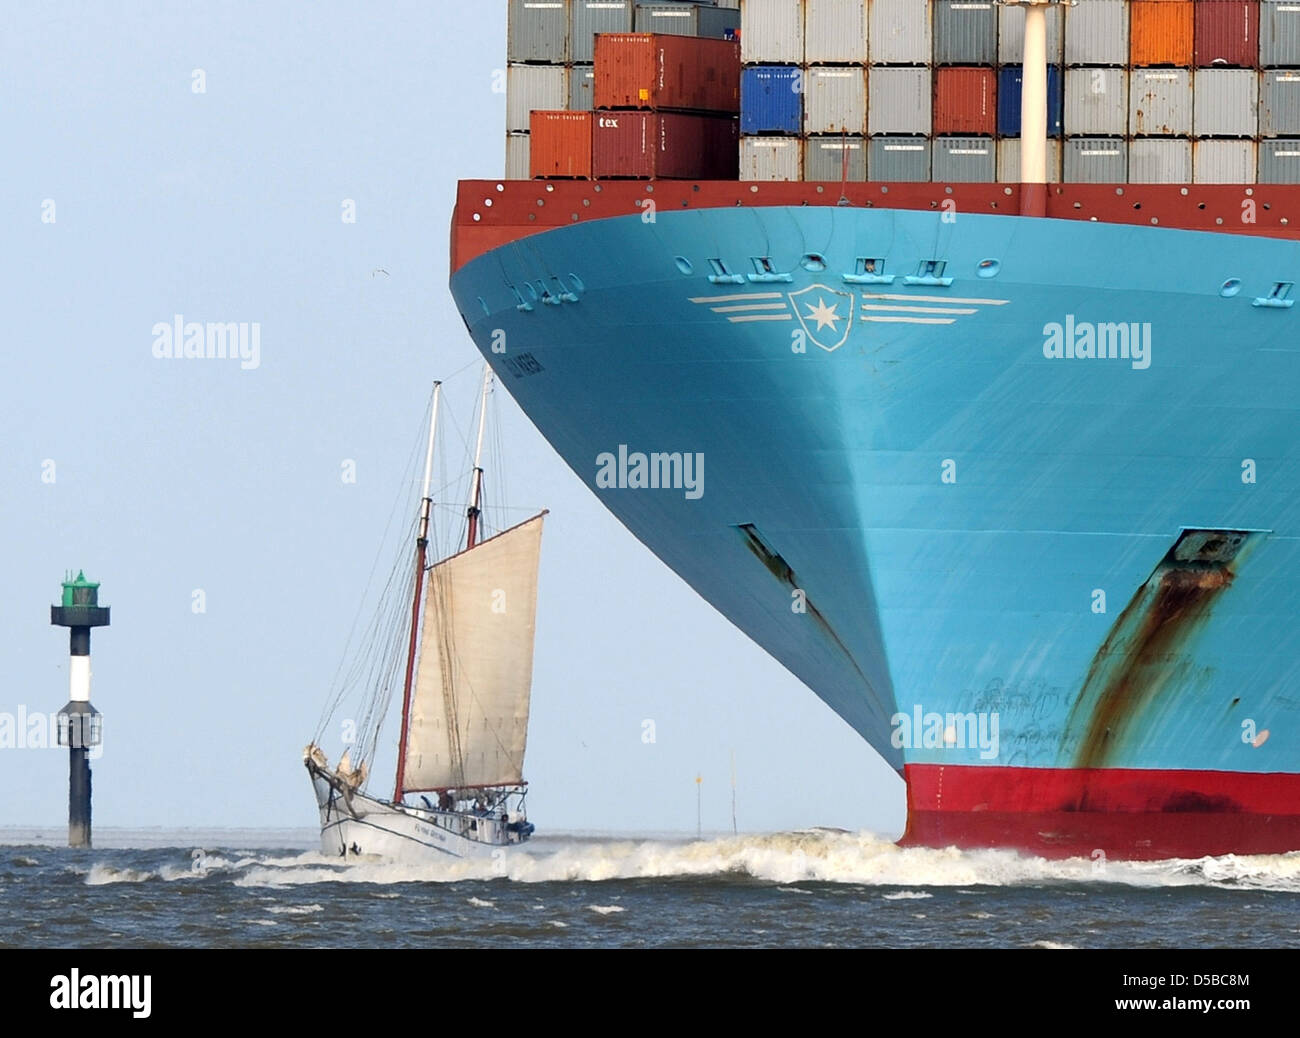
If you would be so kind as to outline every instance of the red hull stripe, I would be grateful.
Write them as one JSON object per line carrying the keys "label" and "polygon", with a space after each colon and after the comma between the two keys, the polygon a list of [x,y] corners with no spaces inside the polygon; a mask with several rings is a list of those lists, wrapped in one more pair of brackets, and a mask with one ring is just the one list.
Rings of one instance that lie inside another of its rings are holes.
{"label": "red hull stripe", "polygon": [[1287,773],[1251,773],[1189,770],[1020,768],[930,765],[907,765],[903,772],[908,785],[909,821],[903,845],[1007,848],[1051,857],[1084,856],[1138,859],[1234,854],[1282,853],[1300,849],[1300,775]]}

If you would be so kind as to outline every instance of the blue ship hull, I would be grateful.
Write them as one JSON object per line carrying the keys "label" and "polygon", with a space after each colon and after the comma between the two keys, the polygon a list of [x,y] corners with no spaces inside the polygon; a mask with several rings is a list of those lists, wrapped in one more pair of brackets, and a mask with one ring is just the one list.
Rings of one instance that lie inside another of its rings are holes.
{"label": "blue ship hull", "polygon": [[1295,620],[1300,600],[1300,318],[1286,299],[1296,266],[1294,243],[1226,234],[1008,216],[827,207],[742,207],[599,219],[526,237],[471,260],[452,276],[452,292],[473,338],[520,405],[577,474],[645,545],[824,700],[908,781],[910,841],[1013,846],[1037,852],[1143,857],[1300,849],[1300,647]]}

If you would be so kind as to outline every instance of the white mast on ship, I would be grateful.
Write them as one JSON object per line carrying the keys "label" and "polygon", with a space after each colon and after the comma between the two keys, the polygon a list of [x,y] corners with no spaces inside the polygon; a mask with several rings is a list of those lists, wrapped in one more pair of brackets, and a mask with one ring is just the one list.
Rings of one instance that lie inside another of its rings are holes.
{"label": "white mast on ship", "polygon": [[1022,72],[1020,147],[1020,164],[1021,216],[1044,216],[1046,212],[1047,153],[1047,68],[1046,45],[1046,6],[1059,0],[1003,0],[1003,2],[1023,7],[1025,14]]}

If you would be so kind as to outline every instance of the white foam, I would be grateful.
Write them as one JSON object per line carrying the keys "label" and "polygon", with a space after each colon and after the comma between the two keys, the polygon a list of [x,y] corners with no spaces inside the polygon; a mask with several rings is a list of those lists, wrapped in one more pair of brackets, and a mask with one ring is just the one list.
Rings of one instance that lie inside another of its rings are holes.
{"label": "white foam", "polygon": [[469,897],[468,903],[477,907],[488,908],[495,908],[495,903],[491,901],[486,900],[475,897]]}
{"label": "white foam", "polygon": [[[1140,887],[1194,886],[1300,892],[1300,854],[1143,862],[1096,862],[1089,858],[1050,860],[999,850],[903,848],[875,834],[819,831],[728,836],[699,841],[543,838],[496,859],[440,859],[420,864],[336,859],[313,852],[289,856],[252,856],[230,859],[208,854],[201,874],[170,865],[162,867],[162,879],[210,879],[219,876],[240,886],[276,888],[325,883],[400,884],[507,880],[520,883],[589,882],[624,879],[741,875],[768,882],[792,893],[813,882],[896,888],[906,895],[945,887],[976,894],[971,888],[1056,885],[1075,888],[1105,885]],[[1060,890],[1060,894],[1086,893],[1078,889]]]}
{"label": "white foam", "polygon": [[883,894],[882,898],[886,900],[903,900],[932,898],[933,894],[923,891],[904,890],[895,892]]}
{"label": "white foam", "polygon": [[266,910],[272,914],[291,915],[308,915],[323,911],[323,907],[318,904],[310,904],[306,905],[290,905],[270,906]]}
{"label": "white foam", "polygon": [[625,907],[614,905],[588,905],[587,908],[599,914],[604,915],[622,913],[626,911]]}
{"label": "white foam", "polygon": [[118,869],[111,866],[100,864],[94,864],[86,875],[85,884],[95,886],[122,883],[142,883],[158,875],[145,870],[125,869]]}

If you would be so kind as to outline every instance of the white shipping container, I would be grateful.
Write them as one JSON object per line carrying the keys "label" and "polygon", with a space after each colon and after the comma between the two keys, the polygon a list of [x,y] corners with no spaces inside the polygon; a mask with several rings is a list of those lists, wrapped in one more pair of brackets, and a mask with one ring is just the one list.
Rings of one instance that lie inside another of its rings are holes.
{"label": "white shipping container", "polygon": [[1075,4],[1066,8],[1064,33],[1066,65],[1127,65],[1129,50],[1129,4],[1124,0],[1078,0]]}
{"label": "white shipping container", "polygon": [[1193,143],[1193,178],[1195,183],[1226,184],[1254,183],[1256,179],[1256,142],[1252,140],[1198,140]]}
{"label": "white shipping container", "polygon": [[569,13],[570,0],[510,0],[508,9],[507,44],[507,62],[542,62],[563,64],[570,60],[568,43]]}
{"label": "white shipping container", "polygon": [[866,105],[866,73],[863,67],[810,67],[804,73],[804,128],[806,133],[815,134],[839,133],[862,134],[865,130],[867,116]]}
{"label": "white shipping container", "polygon": [[746,0],[741,9],[741,39],[742,61],[746,63],[776,63],[801,64],[804,60],[804,16],[802,0]]}
{"label": "white shipping container", "polygon": [[1262,73],[1259,106],[1259,132],[1261,137],[1291,137],[1300,132],[1300,70],[1269,70]]}
{"label": "white shipping container", "polygon": [[541,65],[510,65],[507,74],[507,132],[528,132],[530,125],[530,112],[534,110],[566,110],[569,101],[568,80],[569,70],[563,66]]}
{"label": "white shipping container", "polygon": [[1133,136],[1183,136],[1192,133],[1192,89],[1190,73],[1185,69],[1135,69],[1130,72],[1129,95],[1130,99],[1129,122],[1129,134]]}
{"label": "white shipping container", "polygon": [[1129,148],[1129,183],[1171,183],[1186,184],[1192,179],[1192,160],[1191,141],[1186,139],[1149,139],[1131,141]]}
{"label": "white shipping container", "polygon": [[530,179],[530,135],[526,133],[511,133],[506,136],[505,159],[505,180],[523,180]]}
{"label": "white shipping container", "polygon": [[740,144],[740,165],[739,180],[744,181],[797,181],[802,179],[802,142],[796,137],[742,137]]}
{"label": "white shipping container", "polygon": [[869,11],[868,44],[870,61],[874,64],[926,64],[930,62],[932,50],[930,4],[927,0],[871,0]]}
{"label": "white shipping container", "polygon": [[1127,132],[1128,102],[1128,72],[1124,69],[1100,68],[1072,68],[1065,71],[1064,118],[1064,131],[1067,136],[1082,135],[1109,135],[1124,136]]}
{"label": "white shipping container", "polygon": [[1127,177],[1128,143],[1122,137],[1108,138],[1089,137],[1066,139],[1064,159],[1064,180],[1069,183],[1126,183]]}
{"label": "white shipping container", "polygon": [[[1002,138],[997,144],[997,178],[999,182],[1018,183],[1020,179],[1020,138]],[[1062,158],[1062,145],[1060,139],[1049,139],[1047,143],[1047,175],[1049,184],[1061,182]]]}
{"label": "white shipping container", "polygon": [[1193,133],[1199,137],[1219,136],[1226,137],[1255,137],[1258,126],[1258,73],[1248,69],[1213,69],[1197,69],[1194,75],[1193,108]]}
{"label": "white shipping container", "polygon": [[871,135],[892,134],[931,134],[932,120],[931,68],[892,68],[872,67],[869,71],[868,100],[868,130]]}
{"label": "white shipping container", "polygon": [[803,179],[810,181],[866,181],[867,161],[867,141],[863,137],[835,137],[808,138],[804,144],[803,169]]}
{"label": "white shipping container", "polygon": [[[999,10],[998,43],[998,60],[1004,64],[1019,64],[1023,62],[1024,20],[1024,9],[1020,6],[1002,5]],[[1050,65],[1062,62],[1063,52],[1062,12],[1059,4],[1051,4],[1046,12],[1047,40],[1047,60]]]}
{"label": "white shipping container", "polygon": [[843,64],[854,63],[865,64],[868,58],[867,0],[807,0],[805,8],[804,39],[804,61],[809,64]]}

